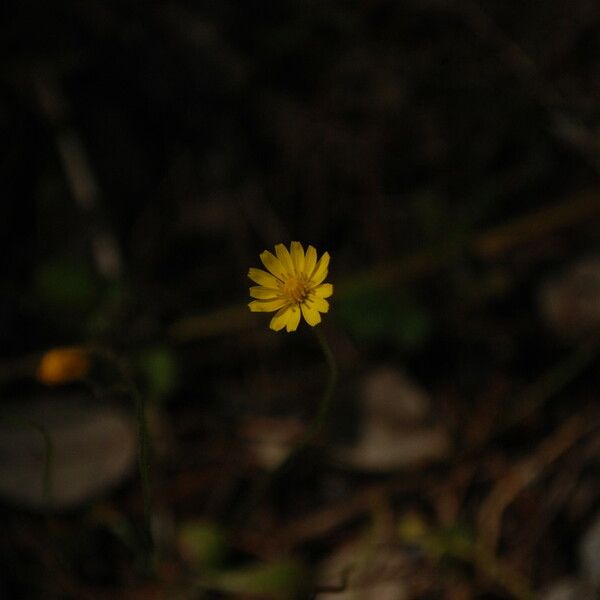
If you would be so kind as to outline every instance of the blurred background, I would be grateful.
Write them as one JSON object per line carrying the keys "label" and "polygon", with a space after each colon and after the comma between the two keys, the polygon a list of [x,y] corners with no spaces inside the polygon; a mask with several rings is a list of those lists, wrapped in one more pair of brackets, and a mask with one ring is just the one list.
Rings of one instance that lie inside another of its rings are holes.
{"label": "blurred background", "polygon": [[[583,600],[595,598],[600,586],[600,432],[598,356],[600,321],[600,6],[591,0],[532,2],[428,0],[340,2],[57,2],[4,3],[0,11],[0,237],[3,267],[0,300],[0,598],[297,598],[380,600]],[[278,469],[315,415],[328,375],[318,344],[305,322],[295,334],[271,332],[267,315],[249,313],[247,272],[263,250],[294,239],[331,253],[332,309],[321,325],[336,356],[340,377],[328,426],[285,470]],[[136,399],[145,401],[151,445],[151,548],[137,457]],[[75,347],[66,357],[49,350]]]}

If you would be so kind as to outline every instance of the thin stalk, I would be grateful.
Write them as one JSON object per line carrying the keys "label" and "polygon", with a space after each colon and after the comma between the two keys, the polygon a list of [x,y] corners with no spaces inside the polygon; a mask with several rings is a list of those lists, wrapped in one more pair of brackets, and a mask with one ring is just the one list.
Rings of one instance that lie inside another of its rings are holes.
{"label": "thin stalk", "polygon": [[149,574],[154,574],[157,559],[156,548],[152,533],[152,518],[153,506],[151,472],[151,442],[146,414],[146,409],[144,397],[139,391],[127,366],[118,356],[111,351],[103,348],[96,348],[95,352],[117,368],[124,386],[134,402],[138,444],[138,467],[141,481],[144,519],[144,544],[146,552],[146,562],[145,566]]}
{"label": "thin stalk", "polygon": [[509,416],[506,426],[511,426],[528,417],[537,410],[550,398],[559,393],[578,377],[597,359],[600,348],[598,344],[591,342],[583,345],[564,358],[550,370],[535,381],[518,396],[513,403],[516,408],[515,412]]}
{"label": "thin stalk", "polygon": [[327,339],[321,327],[315,327],[313,330],[318,342],[326,362],[328,370],[328,378],[326,386],[320,401],[315,419],[313,423],[297,448],[297,450],[301,450],[305,446],[309,444],[319,435],[326,424],[331,410],[332,401],[338,378],[338,371],[336,361]]}
{"label": "thin stalk", "polygon": [[46,510],[50,510],[52,508],[53,498],[52,481],[53,459],[54,453],[52,440],[49,433],[45,427],[37,423],[27,419],[28,424],[37,431],[39,432],[43,439],[45,448],[45,454],[43,476],[43,494]]}
{"label": "thin stalk", "polygon": [[151,451],[150,436],[147,422],[145,401],[143,396],[139,391],[128,371],[124,366],[120,365],[122,376],[134,401],[138,438],[138,465],[142,489],[144,520],[144,532],[147,549],[147,567],[150,573],[155,572],[156,550],[152,533],[152,508],[153,504],[152,497],[151,468]]}
{"label": "thin stalk", "polygon": [[283,473],[287,471],[298,455],[310,445],[318,436],[322,431],[326,424],[331,408],[332,401],[338,378],[338,371],[336,362],[331,348],[321,327],[316,327],[313,329],[328,368],[328,378],[326,387],[320,401],[315,418],[311,425],[299,441],[290,452],[286,458],[276,469],[271,475],[273,480]]}
{"label": "thin stalk", "polygon": [[261,501],[275,480],[287,471],[300,454],[319,436],[326,424],[331,410],[332,401],[338,378],[338,369],[332,350],[321,327],[315,327],[313,330],[316,336],[328,369],[328,376],[327,383],[319,404],[314,420],[306,432],[292,449],[287,456],[272,472],[268,473],[256,483],[246,507],[240,511],[239,521],[241,522]]}
{"label": "thin stalk", "polygon": [[152,494],[150,471],[150,441],[144,400],[142,395],[135,388],[132,392],[134,398],[136,409],[136,417],[138,432],[139,453],[138,454],[138,463],[141,480],[145,520],[147,529],[148,541],[152,547],[153,542],[151,532]]}
{"label": "thin stalk", "polygon": [[0,421],[11,423],[17,425],[24,425],[30,427],[39,433],[42,437],[45,448],[42,486],[45,509],[50,510],[52,506],[53,498],[52,481],[52,477],[54,450],[51,437],[47,429],[42,425],[30,419],[10,416],[5,417],[0,417]]}

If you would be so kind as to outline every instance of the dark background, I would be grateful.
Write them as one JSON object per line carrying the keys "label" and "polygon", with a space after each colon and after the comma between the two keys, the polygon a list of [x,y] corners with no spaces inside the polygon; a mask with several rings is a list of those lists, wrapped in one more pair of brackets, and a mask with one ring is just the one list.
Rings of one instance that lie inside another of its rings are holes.
{"label": "dark background", "polygon": [[[598,507],[597,333],[599,329],[600,7],[592,0],[530,2],[376,1],[357,2],[7,2],[0,10],[0,233],[3,266],[0,314],[2,399],[24,403],[33,396],[66,394],[63,388],[46,391],[26,366],[48,348],[73,344],[108,347],[130,365],[137,385],[148,401],[155,445],[154,485],[165,534],[158,578],[144,573],[136,554],[97,514],[98,506],[117,514],[136,532],[142,515],[139,480],[133,476],[78,506],[50,513],[6,500],[0,513],[8,533],[0,542],[0,590],[9,597],[168,597],[169,586],[180,585],[184,597],[226,597],[226,585],[190,583],[191,573],[208,571],[203,561],[180,550],[181,531],[200,521],[212,532],[223,529],[229,554],[218,569],[273,562],[286,554],[313,574],[344,545],[357,542],[376,521],[401,565],[361,575],[357,598],[385,598],[375,585],[400,581],[407,598],[530,598],[518,585],[542,591],[563,577],[580,578],[579,545]],[[247,312],[247,268],[259,265],[259,252],[294,239],[330,252],[335,294],[323,323],[342,372],[328,434],[279,481],[240,526],[236,518],[268,465],[251,458],[246,437],[286,444],[313,416],[327,373],[306,323],[294,334],[270,332],[266,316]],[[431,460],[370,470],[337,461],[335,447],[360,441],[369,400],[356,391],[383,367],[404,374],[428,396],[427,424],[443,429],[449,447]],[[497,487],[509,486],[531,460],[536,475],[519,485],[500,512],[503,525],[485,563],[471,553],[486,536],[486,502]],[[350,517],[294,539],[289,530],[311,515],[351,504]],[[82,399],[113,394],[109,375],[100,369],[85,383],[65,386]],[[401,539],[397,532],[417,514],[432,536],[428,542]],[[319,589],[319,579],[306,575],[308,594]],[[130,401],[118,393],[115,401],[130,410]]]}

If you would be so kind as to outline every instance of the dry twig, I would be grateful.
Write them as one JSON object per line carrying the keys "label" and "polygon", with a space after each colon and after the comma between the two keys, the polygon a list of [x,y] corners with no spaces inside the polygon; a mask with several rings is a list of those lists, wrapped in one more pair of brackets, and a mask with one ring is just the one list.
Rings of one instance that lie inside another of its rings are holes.
{"label": "dry twig", "polygon": [[478,526],[481,545],[490,551],[494,552],[499,540],[503,515],[510,505],[524,489],[540,477],[549,466],[581,439],[599,427],[597,415],[592,417],[577,414],[569,419],[556,431],[539,445],[533,455],[519,462],[502,478],[495,485],[481,506],[478,517]]}

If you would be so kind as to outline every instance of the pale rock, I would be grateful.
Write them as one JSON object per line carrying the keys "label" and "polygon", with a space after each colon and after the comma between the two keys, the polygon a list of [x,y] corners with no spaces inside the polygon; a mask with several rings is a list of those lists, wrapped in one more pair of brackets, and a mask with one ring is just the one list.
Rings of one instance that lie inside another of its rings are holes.
{"label": "pale rock", "polygon": [[336,454],[337,458],[355,468],[362,470],[376,472],[382,472],[415,466],[440,459],[447,455],[450,445],[448,437],[444,429],[436,426],[405,431],[400,431],[386,426],[382,423],[366,422],[362,434],[356,446],[339,450]]}
{"label": "pale rock", "polygon": [[35,425],[41,427],[46,431],[52,442],[51,482],[51,507],[56,510],[73,508],[92,498],[106,493],[122,481],[132,470],[136,463],[137,449],[135,426],[131,418],[120,408],[77,397],[48,397],[3,407],[0,423],[0,495],[13,503],[35,509],[46,508],[43,483],[46,452],[44,438]]}
{"label": "pale rock", "polygon": [[430,401],[426,392],[403,372],[390,366],[382,366],[372,370],[363,378],[360,388],[361,399],[366,415],[378,418],[384,418],[404,422],[415,422],[427,417],[430,411]]}
{"label": "pale rock", "polygon": [[551,328],[558,334],[570,339],[582,339],[600,336],[600,257],[590,257],[573,265],[562,274],[550,279],[543,284],[540,291],[540,305],[542,313]]}
{"label": "pale rock", "polygon": [[595,600],[596,596],[591,587],[587,584],[577,580],[569,579],[556,582],[549,587],[541,596],[541,600]]}
{"label": "pale rock", "polygon": [[370,538],[366,540],[358,540],[341,547],[325,560],[321,567],[317,580],[317,587],[328,591],[319,592],[317,596],[318,600],[404,600],[408,598],[407,586],[401,574],[407,571],[409,561],[404,553],[396,546],[384,543],[376,543]]}
{"label": "pale rock", "polygon": [[420,386],[401,371],[389,366],[384,366],[373,370],[365,376],[359,388],[360,394],[359,398],[362,410],[358,440],[353,446],[338,448],[334,453],[334,458],[344,465],[361,470],[373,472],[382,472],[411,467],[438,460],[446,456],[450,449],[450,440],[446,431],[441,425],[429,423],[431,415],[431,403],[428,395]]}
{"label": "pale rock", "polygon": [[580,566],[583,576],[600,592],[600,514],[598,514],[595,519],[587,530],[580,542],[579,550],[580,562]]}
{"label": "pale rock", "polygon": [[404,600],[408,598],[405,584],[398,582],[389,581],[385,582],[375,583],[369,586],[360,588],[348,589],[339,591],[320,593],[317,595],[318,600]]}

